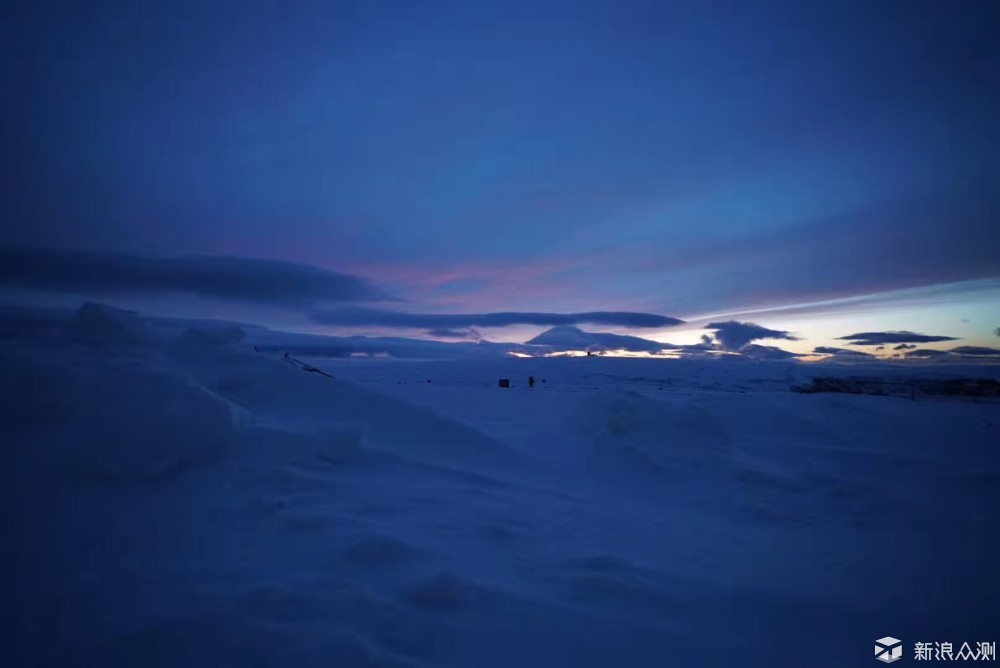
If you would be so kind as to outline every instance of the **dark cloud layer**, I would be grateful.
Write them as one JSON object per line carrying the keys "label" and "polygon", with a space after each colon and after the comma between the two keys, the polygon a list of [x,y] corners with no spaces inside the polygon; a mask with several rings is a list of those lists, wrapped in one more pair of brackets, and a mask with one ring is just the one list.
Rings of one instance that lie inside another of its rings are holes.
{"label": "dark cloud layer", "polygon": [[[835,3],[792,3],[773,9],[722,11],[712,3],[583,3],[567,17],[564,3],[402,3],[389,13],[374,3],[312,3],[305,14],[274,5],[234,14],[229,3],[172,3],[79,3],[17,2],[0,23],[7,100],[0,110],[4,238],[21,245],[61,244],[79,248],[218,248],[223,245],[301,260],[329,250],[376,267],[510,265],[499,277],[455,274],[440,293],[483,282],[485,303],[497,304],[485,290],[510,281],[518,267],[539,260],[553,271],[531,284],[552,285],[554,300],[573,289],[602,299],[632,297],[638,284],[652,295],[670,296],[671,312],[710,313],[816,301],[1000,275],[1000,195],[994,150],[1000,133],[992,82],[996,68],[995,3],[868,3],[850,11]],[[537,308],[561,310],[599,308],[575,301]],[[776,45],[796,57],[775,60]]]}
{"label": "dark cloud layer", "polygon": [[814,347],[813,353],[843,357],[864,358],[874,357],[870,354],[862,351],[835,347],[824,346]]}
{"label": "dark cloud layer", "polygon": [[1000,349],[981,346],[960,346],[951,349],[949,352],[956,354],[967,356],[1000,356]]}
{"label": "dark cloud layer", "polygon": [[914,344],[901,343],[901,344],[894,346],[892,350],[912,350],[918,347]]}
{"label": "dark cloud layer", "polygon": [[302,306],[332,302],[385,300],[389,296],[362,278],[292,262],[234,257],[151,258],[127,255],[86,253],[36,249],[0,248],[0,284],[74,294],[106,294],[168,292],[181,292],[200,296],[275,305]]}
{"label": "dark cloud layer", "polygon": [[[989,279],[1000,274],[1000,255],[993,250],[1000,244],[1000,226],[996,225],[1000,187],[996,182],[981,183],[977,180],[968,185],[872,203],[842,214],[819,216],[805,225],[748,231],[743,239],[738,234],[703,245],[697,254],[682,255],[682,248],[670,260],[676,264],[691,258],[698,266],[711,267],[715,279],[680,297],[680,309],[739,308],[748,303],[782,304],[818,301],[968,280]],[[744,269],[742,263],[752,258],[756,263],[768,261],[781,266],[783,271],[765,272]],[[908,239],[907,252],[899,252],[900,238]],[[886,258],[892,258],[892,272],[885,270]]]}
{"label": "dark cloud layer", "polygon": [[714,330],[714,335],[724,350],[737,351],[753,341],[764,339],[798,340],[787,331],[769,329],[754,323],[731,320],[732,321],[709,323],[704,329]]}
{"label": "dark cloud layer", "polygon": [[955,337],[921,334],[908,331],[888,331],[886,332],[869,332],[857,333],[841,337],[838,339],[852,341],[851,345],[868,346],[874,346],[895,343],[926,343],[959,340]]}
{"label": "dark cloud layer", "polygon": [[444,328],[437,328],[426,331],[428,335],[437,338],[465,339],[469,332],[465,330],[456,330]]}
{"label": "dark cloud layer", "polygon": [[936,358],[945,357],[951,354],[947,351],[932,349],[917,349],[904,353],[905,357],[910,358]]}
{"label": "dark cloud layer", "polygon": [[678,319],[655,314],[626,312],[593,312],[560,314],[556,313],[506,312],[471,314],[432,314],[410,313],[380,309],[358,308],[340,308],[333,310],[314,311],[311,316],[317,324],[349,326],[371,326],[428,329],[460,329],[472,327],[503,327],[512,325],[567,326],[585,323],[636,328],[653,328],[673,326],[684,322]]}
{"label": "dark cloud layer", "polygon": [[755,344],[747,344],[741,351],[742,354],[748,357],[761,360],[778,360],[793,359],[799,357],[798,353],[794,353],[775,346],[767,346]]}

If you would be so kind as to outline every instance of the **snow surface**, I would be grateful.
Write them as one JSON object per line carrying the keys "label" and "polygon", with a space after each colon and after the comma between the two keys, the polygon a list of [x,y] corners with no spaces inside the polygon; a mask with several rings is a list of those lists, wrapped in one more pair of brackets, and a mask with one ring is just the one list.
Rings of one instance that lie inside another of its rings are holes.
{"label": "snow surface", "polygon": [[[790,386],[816,375],[903,373],[899,365],[846,365],[736,360],[567,358],[434,361],[297,359],[278,352],[258,352],[232,327],[158,328],[134,314],[90,308],[68,329],[0,340],[0,386],[4,403],[4,642],[2,665],[107,666],[586,666],[870,665],[872,640],[890,634],[905,641],[997,641],[1000,404],[789,392]],[[996,376],[997,366],[914,365],[913,374]],[[511,390],[496,386],[501,376],[513,379]]]}

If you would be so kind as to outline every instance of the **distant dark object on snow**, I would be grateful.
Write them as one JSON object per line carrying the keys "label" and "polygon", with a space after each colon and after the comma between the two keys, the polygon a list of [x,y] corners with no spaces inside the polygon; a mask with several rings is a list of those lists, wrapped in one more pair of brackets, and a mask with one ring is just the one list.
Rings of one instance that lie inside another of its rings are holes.
{"label": "distant dark object on snow", "polygon": [[871,377],[857,377],[835,378],[816,377],[812,379],[812,384],[808,386],[799,386],[791,388],[801,393],[817,393],[828,392],[858,394],[870,394],[883,396],[889,394],[884,387],[885,383],[882,379]]}
{"label": "distant dark object on snow", "polygon": [[792,387],[793,391],[804,393],[821,393],[825,392],[908,397],[912,399],[924,396],[1000,397],[1000,381],[988,378],[973,378],[910,380],[897,380],[893,381],[875,377],[856,377],[843,378],[823,377],[813,378],[810,386]]}
{"label": "distant dark object on snow", "polygon": [[529,376],[528,382],[529,388],[533,388],[535,384],[535,380],[533,376]]}
{"label": "distant dark object on snow", "polygon": [[510,380],[505,378],[501,378],[503,379],[499,379],[498,383],[500,388],[509,388],[510,386]]}
{"label": "distant dark object on snow", "polygon": [[932,380],[919,383],[919,389],[923,394],[983,397],[1000,397],[1000,381],[987,378],[980,378],[976,379],[960,379]]}

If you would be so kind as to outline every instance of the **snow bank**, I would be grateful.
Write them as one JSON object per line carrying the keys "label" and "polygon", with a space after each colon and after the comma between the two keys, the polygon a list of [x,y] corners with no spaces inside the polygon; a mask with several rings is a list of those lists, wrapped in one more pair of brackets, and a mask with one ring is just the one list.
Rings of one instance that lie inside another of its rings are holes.
{"label": "snow bank", "polygon": [[89,343],[110,346],[140,343],[150,335],[149,323],[136,312],[93,302],[89,302],[82,305],[77,315],[74,325],[74,331],[78,339]]}
{"label": "snow bank", "polygon": [[128,479],[150,480],[162,477],[183,467],[193,465],[211,458],[233,442],[240,427],[239,413],[231,404],[197,384],[155,367],[138,366],[115,368],[95,368],[68,380],[61,389],[61,402],[64,421],[51,445],[51,454],[70,476],[82,478]]}
{"label": "snow bank", "polygon": [[46,427],[48,421],[59,412],[59,405],[56,397],[58,380],[49,369],[43,367],[11,345],[0,345],[0,398],[2,398],[4,413],[4,431],[10,449],[22,436],[34,434]]}
{"label": "snow bank", "polygon": [[195,345],[220,346],[233,346],[243,342],[246,337],[245,331],[239,326],[210,328],[206,327],[193,327],[186,330],[183,336],[183,341],[188,344]]}
{"label": "snow bank", "polygon": [[651,472],[688,471],[698,467],[712,466],[713,460],[725,451],[726,437],[708,412],[690,404],[683,405],[667,400],[654,399],[631,390],[599,393],[582,401],[578,413],[571,419],[571,425],[579,435],[592,445],[597,466],[607,469],[623,466],[644,468]]}
{"label": "snow bank", "polygon": [[[505,445],[472,428],[414,405],[319,373],[311,373],[299,365],[271,355],[244,350],[212,349],[177,349],[174,354],[178,367],[207,388],[253,414],[259,424],[299,433],[319,433],[331,429],[364,430],[366,445],[384,452],[391,452],[426,463],[449,465],[471,470],[490,471],[522,466],[525,461]],[[342,452],[351,448],[342,442],[334,448]]]}
{"label": "snow bank", "polygon": [[364,451],[363,444],[364,429],[362,425],[355,423],[329,428],[313,433],[310,438],[314,445],[316,457],[321,461],[331,464],[336,465],[358,462],[362,460]]}

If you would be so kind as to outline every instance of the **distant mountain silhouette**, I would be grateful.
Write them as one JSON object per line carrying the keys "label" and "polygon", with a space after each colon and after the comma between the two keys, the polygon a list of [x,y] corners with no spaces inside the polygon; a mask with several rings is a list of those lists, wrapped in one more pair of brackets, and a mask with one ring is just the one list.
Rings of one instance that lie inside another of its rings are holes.
{"label": "distant mountain silhouette", "polygon": [[550,346],[555,352],[573,350],[596,350],[600,349],[615,350],[624,350],[636,352],[655,352],[660,351],[669,346],[655,341],[633,336],[593,332],[586,332],[575,326],[557,326],[548,330],[528,341],[527,344]]}

